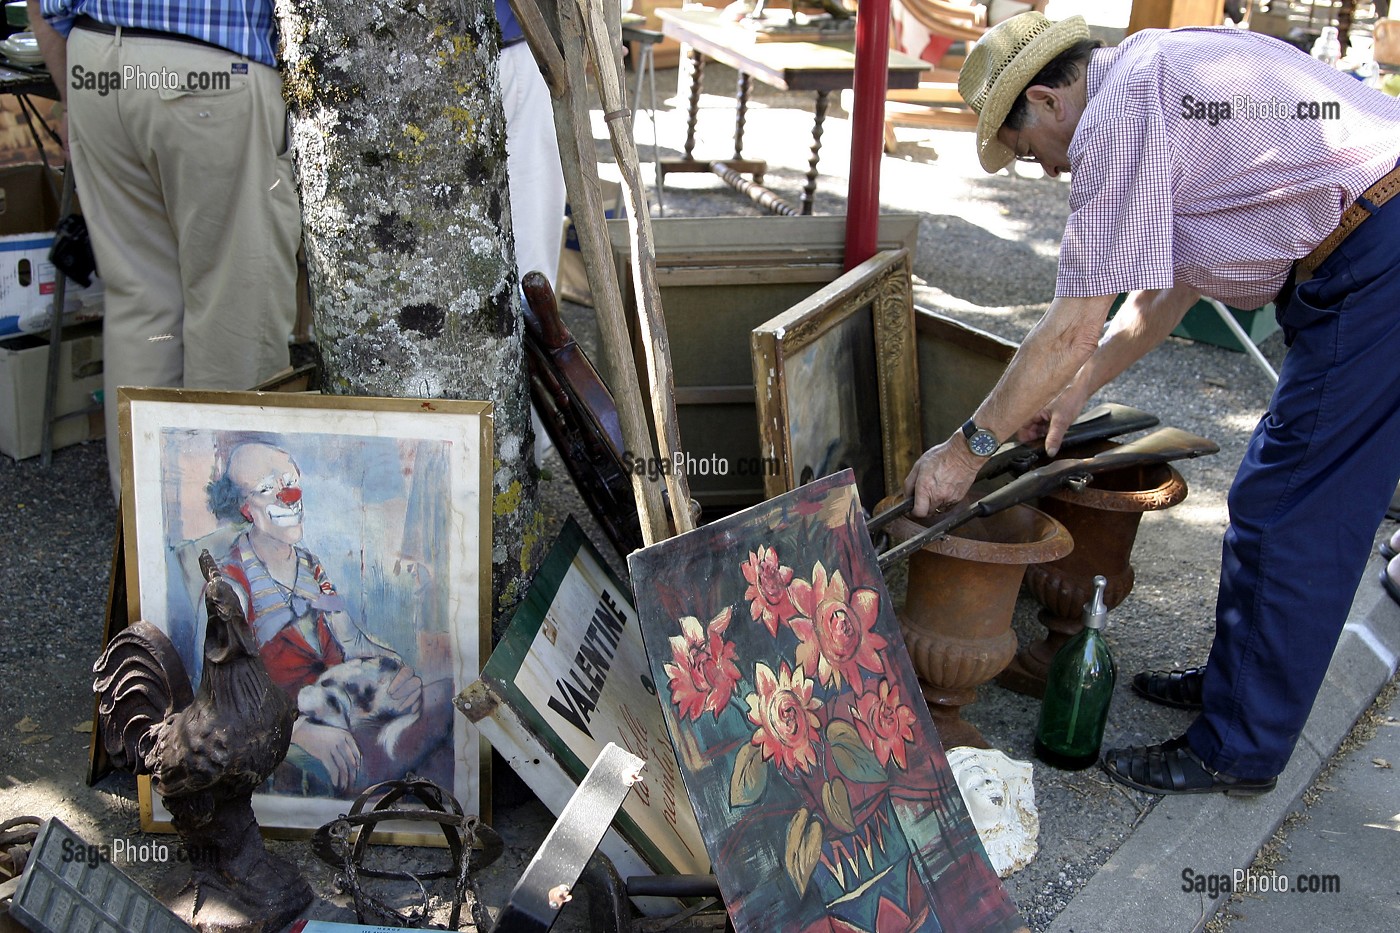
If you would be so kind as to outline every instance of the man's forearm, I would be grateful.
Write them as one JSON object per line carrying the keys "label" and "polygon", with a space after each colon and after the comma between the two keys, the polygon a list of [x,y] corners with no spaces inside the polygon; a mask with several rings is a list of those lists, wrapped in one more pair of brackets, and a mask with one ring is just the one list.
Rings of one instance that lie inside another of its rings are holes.
{"label": "man's forearm", "polygon": [[1115,295],[1087,298],[1055,298],[1045,315],[1026,337],[996,386],[975,414],[976,423],[1003,440],[1014,435],[1062,391],[1096,352],[1108,310]]}
{"label": "man's forearm", "polygon": [[66,105],[66,77],[67,71],[66,38],[61,35],[43,18],[40,6],[40,0],[27,0],[27,10],[30,29],[34,34],[48,70],[54,81],[62,102]]}
{"label": "man's forearm", "polygon": [[1178,285],[1168,289],[1133,292],[1113,319],[1097,349],[1075,378],[1085,397],[1091,396],[1118,376],[1149,351],[1166,339],[1199,298],[1199,293],[1189,287]]}

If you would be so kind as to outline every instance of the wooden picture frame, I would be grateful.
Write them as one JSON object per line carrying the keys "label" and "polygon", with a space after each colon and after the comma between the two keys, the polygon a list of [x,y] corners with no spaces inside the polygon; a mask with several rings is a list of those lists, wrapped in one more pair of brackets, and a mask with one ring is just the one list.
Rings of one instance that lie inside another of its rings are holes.
{"label": "wooden picture frame", "polygon": [[863,508],[871,511],[880,499],[899,490],[922,449],[920,406],[909,252],[902,249],[880,252],[819,291],[752,331],[751,342],[766,496],[770,498],[846,468],[853,468]]}
{"label": "wooden picture frame", "polygon": [[[652,219],[655,270],[670,346],[677,417],[686,452],[697,459],[723,459],[727,473],[690,471],[691,494],[707,519],[758,503],[771,494],[765,490],[750,347],[750,331],[840,278],[844,271],[846,220],[844,216],[761,217],[667,217]],[[639,371],[645,373],[645,355],[638,335],[630,234],[627,220],[610,220],[608,232]],[[877,247],[882,250],[903,248],[914,254],[922,215],[889,213],[878,219]],[[614,375],[606,352],[593,362],[611,386]]]}
{"label": "wooden picture frame", "polygon": [[631,591],[613,572],[571,516],[532,581],[531,589],[477,680],[455,701],[552,813],[559,816],[608,742],[616,743],[647,762],[640,782],[624,802],[600,846],[622,877],[650,874],[706,874],[710,861],[686,792],[650,671]]}
{"label": "wooden picture frame", "polygon": [[[365,786],[415,773],[444,785],[468,812],[480,812],[489,797],[489,760],[478,732],[452,709],[451,699],[475,678],[490,647],[492,410],[488,402],[124,388],[118,394],[123,466],[122,504],[129,617],[153,622],[170,636],[196,688],[201,675],[204,616],[198,553],[207,548],[240,594],[269,672],[301,708],[288,758],[253,801],[262,828],[297,836],[337,818]],[[421,709],[387,721],[336,719],[335,690],[385,698],[387,682],[405,667],[421,681]],[[349,731],[360,755],[353,775],[332,757],[314,753],[327,729]],[[169,816],[144,776],[139,784],[143,830],[169,830]],[[405,844],[440,844],[440,837],[387,824],[378,838]]]}

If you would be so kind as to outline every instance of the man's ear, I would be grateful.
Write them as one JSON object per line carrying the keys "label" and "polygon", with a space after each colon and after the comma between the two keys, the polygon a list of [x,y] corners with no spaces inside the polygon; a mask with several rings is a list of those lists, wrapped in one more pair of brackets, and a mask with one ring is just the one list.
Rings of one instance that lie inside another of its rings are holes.
{"label": "man's ear", "polygon": [[1025,93],[1031,112],[1037,114],[1046,109],[1050,112],[1046,115],[1059,117],[1063,116],[1063,102],[1060,88],[1053,88],[1042,85],[1032,85],[1026,89]]}

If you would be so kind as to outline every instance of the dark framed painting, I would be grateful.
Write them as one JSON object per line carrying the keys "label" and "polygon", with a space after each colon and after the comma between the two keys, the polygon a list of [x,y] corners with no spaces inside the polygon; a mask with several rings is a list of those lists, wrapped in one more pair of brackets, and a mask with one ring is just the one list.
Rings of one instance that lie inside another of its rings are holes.
{"label": "dark framed painting", "polygon": [[[489,786],[478,731],[452,709],[452,698],[474,679],[489,648],[492,434],[489,402],[123,388],[118,395],[123,459],[122,510],[126,549],[128,616],[153,622],[170,637],[196,689],[202,673],[205,617],[198,557],[207,548],[238,594],[270,675],[299,707],[289,755],[253,800],[260,826],[294,833],[313,830],[339,816],[365,787],[412,772],[446,787],[468,812],[480,812]],[[169,816],[145,778],[139,782],[143,829],[169,829]],[[381,837],[413,844],[441,838],[387,825]]]}
{"label": "dark framed painting", "polygon": [[816,933],[911,930],[1010,931],[1025,927],[991,867],[950,770],[902,642],[849,469],[630,556],[629,565],[648,658],[686,785],[731,918],[737,931]]}
{"label": "dark framed painting", "polygon": [[883,251],[751,332],[751,341],[766,495],[770,497],[848,468],[853,470],[861,501],[868,508],[899,489],[922,449],[913,301],[907,250]]}

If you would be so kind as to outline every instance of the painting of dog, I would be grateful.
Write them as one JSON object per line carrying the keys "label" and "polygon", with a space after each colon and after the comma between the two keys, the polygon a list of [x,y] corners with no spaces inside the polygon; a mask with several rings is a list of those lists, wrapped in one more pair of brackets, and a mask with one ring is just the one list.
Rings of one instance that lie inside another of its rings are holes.
{"label": "painting of dog", "polygon": [[388,696],[387,688],[404,665],[399,659],[385,656],[350,659],[329,668],[313,683],[298,692],[297,703],[300,714],[313,722],[356,732],[368,727],[375,731],[377,744],[390,759],[400,758],[396,746],[403,735],[419,718],[421,710],[401,714]]}

